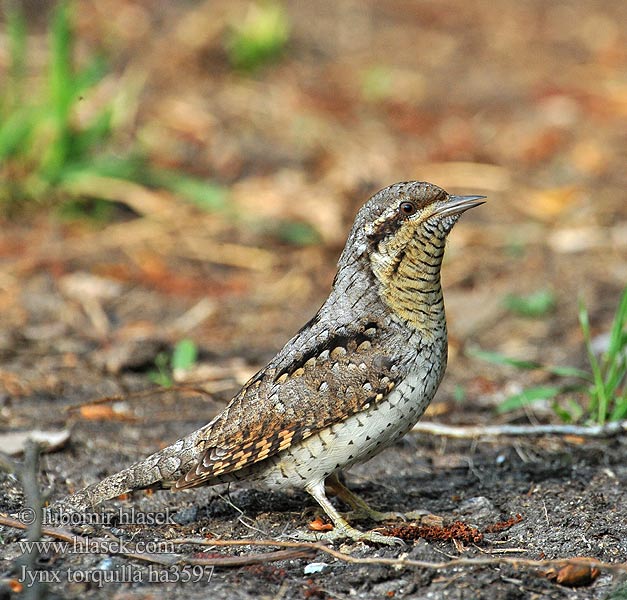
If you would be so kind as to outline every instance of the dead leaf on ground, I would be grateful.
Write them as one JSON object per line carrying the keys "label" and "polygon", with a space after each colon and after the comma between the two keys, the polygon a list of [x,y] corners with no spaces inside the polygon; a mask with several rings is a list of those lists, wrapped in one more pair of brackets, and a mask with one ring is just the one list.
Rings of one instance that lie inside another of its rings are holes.
{"label": "dead leaf on ground", "polygon": [[137,420],[134,416],[130,414],[126,408],[121,408],[114,406],[99,404],[88,404],[80,407],[79,413],[81,417],[86,420],[98,421],[105,420],[122,421],[133,422]]}
{"label": "dead leaf on ground", "polygon": [[568,209],[581,197],[579,189],[575,186],[563,186],[553,188],[534,191],[525,195],[525,202],[517,203],[516,208],[530,217],[538,219],[542,221],[552,221],[561,215],[564,211]]}
{"label": "dead leaf on ground", "polygon": [[329,523],[325,523],[322,518],[318,516],[308,524],[308,528],[313,531],[321,531],[319,532],[330,531],[334,529],[333,525]]}
{"label": "dead leaf on ground", "polygon": [[[600,570],[590,564],[580,563],[569,563],[559,568],[551,568],[544,572],[544,575],[550,580],[558,584],[569,587],[578,587],[587,586],[593,583],[600,574]],[[580,561],[586,560],[581,558]]]}
{"label": "dead leaf on ground", "polygon": [[69,439],[71,433],[67,430],[50,431],[34,430],[20,432],[7,432],[0,435],[0,448],[7,454],[14,456],[22,453],[29,439],[41,445],[43,452],[50,452],[63,447]]}

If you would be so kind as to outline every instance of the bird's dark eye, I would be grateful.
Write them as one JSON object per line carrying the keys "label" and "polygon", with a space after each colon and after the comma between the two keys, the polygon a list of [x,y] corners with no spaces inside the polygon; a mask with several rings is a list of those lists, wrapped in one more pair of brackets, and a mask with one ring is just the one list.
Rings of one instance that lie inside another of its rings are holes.
{"label": "bird's dark eye", "polygon": [[405,201],[400,203],[399,207],[399,211],[402,215],[406,216],[410,216],[416,213],[417,209],[416,205],[413,202]]}

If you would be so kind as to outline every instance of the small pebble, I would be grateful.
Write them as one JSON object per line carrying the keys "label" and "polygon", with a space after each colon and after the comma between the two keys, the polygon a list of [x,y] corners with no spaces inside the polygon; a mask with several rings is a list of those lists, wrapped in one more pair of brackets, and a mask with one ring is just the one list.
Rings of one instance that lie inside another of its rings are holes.
{"label": "small pebble", "polygon": [[307,575],[323,572],[329,565],[323,562],[313,562],[315,563],[310,563],[304,567],[304,574]]}

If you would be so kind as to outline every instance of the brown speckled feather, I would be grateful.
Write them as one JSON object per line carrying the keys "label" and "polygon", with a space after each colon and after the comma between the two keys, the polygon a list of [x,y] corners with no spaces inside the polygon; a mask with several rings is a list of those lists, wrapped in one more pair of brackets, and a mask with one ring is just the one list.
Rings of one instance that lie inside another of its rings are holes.
{"label": "brown speckled feather", "polygon": [[379,401],[393,388],[399,376],[399,368],[393,368],[392,360],[380,346],[381,341],[376,322],[361,322],[347,329],[344,335],[331,337],[323,344],[316,347],[315,353],[298,353],[289,364],[281,365],[270,364],[250,380],[222,413],[211,423],[206,436],[197,442],[205,446],[203,457],[175,486],[180,489],[203,485],[215,477],[241,469],[270,457],[332,424],[337,423]]}

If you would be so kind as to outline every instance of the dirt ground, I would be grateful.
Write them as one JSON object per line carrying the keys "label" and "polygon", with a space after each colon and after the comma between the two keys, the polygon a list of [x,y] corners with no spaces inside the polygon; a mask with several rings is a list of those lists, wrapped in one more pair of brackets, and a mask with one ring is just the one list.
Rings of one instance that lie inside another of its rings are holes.
{"label": "dirt ground", "polygon": [[[586,356],[576,314],[579,298],[588,306],[595,343],[601,349],[627,276],[626,132],[627,96],[626,4],[622,1],[466,1],[288,2],[291,35],[284,57],[250,76],[231,71],[222,44],[229,21],[243,19],[249,4],[223,1],[158,3],[147,0],[84,0],[76,17],[81,51],[105,50],[115,71],[101,93],[125,82],[143,82],[125,135],[139,138],[154,165],[192,172],[225,187],[225,209],[207,213],[154,191],[121,195],[113,220],[107,223],[65,222],[45,215],[3,223],[0,243],[0,436],[16,431],[63,430],[70,436],[60,449],[41,455],[40,486],[52,500],[108,475],[206,423],[317,309],[329,291],[338,256],[357,209],[372,191],[399,180],[427,179],[453,192],[486,194],[489,203],[464,216],[450,237],[442,275],[451,341],[447,375],[425,419],[455,425],[559,423],[547,402],[502,415],[495,410],[505,397],[530,385],[552,384],[553,375],[494,366],[468,355],[474,347],[548,364],[586,367]],[[396,549],[350,544],[333,546],[354,557],[406,558],[434,562],[470,557],[547,560],[587,556],[606,563],[627,564],[627,437],[593,439],[580,436],[453,439],[415,433],[347,475],[348,484],[378,509],[402,511],[425,509],[449,523],[460,521],[484,534],[474,541],[419,539]],[[627,571],[603,569],[593,582],[573,587],[550,580],[542,568],[509,563],[439,569],[349,563],[321,553],[272,563],[202,570],[199,582],[154,581],[164,569],[108,553],[51,551],[40,556],[40,573],[58,573],[62,581],[47,586],[51,597],[147,598],[162,594],[183,598],[366,598],[627,599]],[[314,501],[301,492],[273,493],[234,487],[179,494],[138,492],[107,507],[147,514],[169,513],[175,522],[152,526],[130,524],[74,529],[86,536],[112,536],[129,543],[180,538],[281,539],[307,527],[317,513]],[[191,337],[201,349],[197,366],[176,378],[181,389],[161,391],[149,380],[158,354]],[[21,531],[1,526],[1,597],[10,597],[18,579]],[[505,297],[549,290],[555,305],[534,319],[508,309]],[[12,512],[23,506],[22,488],[14,473],[0,473],[0,512]],[[187,546],[177,549],[187,556],[248,555],[278,548]],[[99,587],[75,575],[96,570],[120,575]],[[89,404],[110,395],[117,401]]]}

